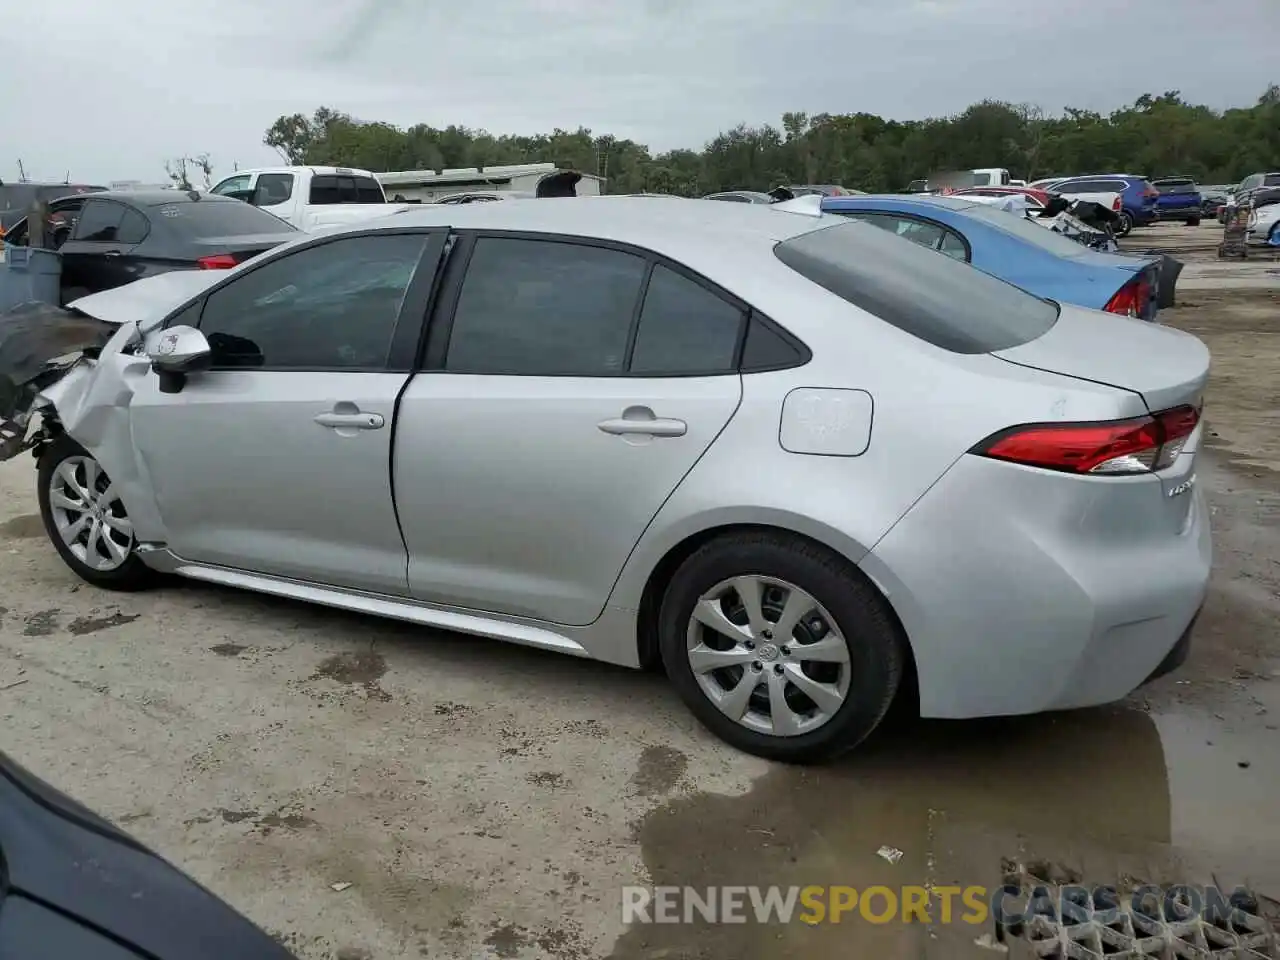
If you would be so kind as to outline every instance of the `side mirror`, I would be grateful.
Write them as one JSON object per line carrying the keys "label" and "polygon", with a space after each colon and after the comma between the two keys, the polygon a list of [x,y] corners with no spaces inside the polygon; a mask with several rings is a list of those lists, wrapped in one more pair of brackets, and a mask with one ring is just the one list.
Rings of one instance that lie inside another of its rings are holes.
{"label": "side mirror", "polygon": [[152,367],[159,374],[161,391],[165,393],[177,393],[184,387],[187,374],[208,369],[212,361],[211,348],[203,333],[191,326],[179,325],[159,331],[159,337],[147,351]]}
{"label": "side mirror", "polygon": [[189,373],[208,369],[211,364],[211,348],[203,333],[191,326],[179,325],[161,331],[158,339],[148,352],[153,368],[159,372],[176,373]]}

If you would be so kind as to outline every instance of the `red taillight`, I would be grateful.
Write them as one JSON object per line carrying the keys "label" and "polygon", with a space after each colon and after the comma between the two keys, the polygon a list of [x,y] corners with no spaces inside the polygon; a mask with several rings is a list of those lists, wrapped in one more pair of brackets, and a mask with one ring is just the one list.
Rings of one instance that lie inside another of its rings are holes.
{"label": "red taillight", "polygon": [[1122,209],[1122,201],[1121,197],[1117,195],[1113,200],[1112,205],[1112,211],[1119,213]]}
{"label": "red taillight", "polygon": [[198,268],[207,270],[230,269],[238,265],[238,259],[233,254],[217,254],[202,257],[197,260]]}
{"label": "red taillight", "polygon": [[1107,312],[1133,317],[1144,317],[1147,311],[1151,290],[1150,284],[1145,277],[1138,277],[1124,285],[1107,303],[1103,309]]}
{"label": "red taillight", "polygon": [[1167,468],[1175,461],[1199,422],[1200,412],[1188,404],[1153,415],[1129,420],[1093,423],[1038,424],[1009,428],[978,445],[971,452],[989,458],[1069,473],[1117,475],[1146,473]]}

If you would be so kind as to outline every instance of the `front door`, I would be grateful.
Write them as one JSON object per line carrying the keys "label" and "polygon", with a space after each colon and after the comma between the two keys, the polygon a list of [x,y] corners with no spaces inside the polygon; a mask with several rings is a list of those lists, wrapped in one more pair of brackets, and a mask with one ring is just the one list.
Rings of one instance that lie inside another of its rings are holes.
{"label": "front door", "polygon": [[557,240],[480,236],[468,258],[467,240],[454,255],[467,265],[450,325],[433,326],[427,371],[414,378],[402,401],[394,465],[398,508],[410,556],[409,578],[412,595],[424,601],[576,625],[597,619],[630,552],[656,513],[734,414],[742,393],[735,359],[746,317],[743,307],[672,267],[621,249]]}
{"label": "front door", "polygon": [[443,233],[387,232],[334,238],[270,260],[235,277],[170,322],[200,326],[214,350],[213,370],[189,376],[180,393],[163,394],[153,374],[131,401],[131,424],[137,449],[151,477],[170,550],[185,560],[389,594],[405,594],[407,560],[392,497],[389,468],[397,398],[407,382],[443,240]]}

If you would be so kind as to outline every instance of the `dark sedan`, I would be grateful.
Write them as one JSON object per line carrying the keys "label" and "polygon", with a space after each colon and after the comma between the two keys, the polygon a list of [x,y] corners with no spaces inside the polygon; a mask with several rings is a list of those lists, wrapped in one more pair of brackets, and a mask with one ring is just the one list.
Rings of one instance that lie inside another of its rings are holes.
{"label": "dark sedan", "polygon": [[[164,190],[151,192],[101,192],[62,198],[49,204],[45,225],[46,246],[61,252],[63,302],[161,273],[185,269],[227,269],[301,234],[295,227],[270,213],[236,199],[194,192]],[[5,244],[23,246],[29,241],[26,219],[14,225],[5,237]]]}
{"label": "dark sedan", "polygon": [[290,952],[196,882],[109,823],[0,754],[0,959],[14,960],[295,960]]}

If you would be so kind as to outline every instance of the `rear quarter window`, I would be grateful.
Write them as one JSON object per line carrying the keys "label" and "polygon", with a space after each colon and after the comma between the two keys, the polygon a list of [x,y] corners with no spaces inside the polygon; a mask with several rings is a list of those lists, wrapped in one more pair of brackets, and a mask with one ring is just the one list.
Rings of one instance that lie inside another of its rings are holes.
{"label": "rear quarter window", "polygon": [[268,234],[286,234],[298,232],[292,225],[266,211],[239,200],[204,200],[155,205],[149,210],[153,224],[162,224],[186,238],[199,239]]}
{"label": "rear quarter window", "polygon": [[976,354],[1011,348],[1032,341],[1047,332],[1058,321],[1058,307],[953,258],[938,253],[865,223],[843,222],[782,241],[773,248],[779,260],[809,280],[893,326],[938,347],[960,354]]}

